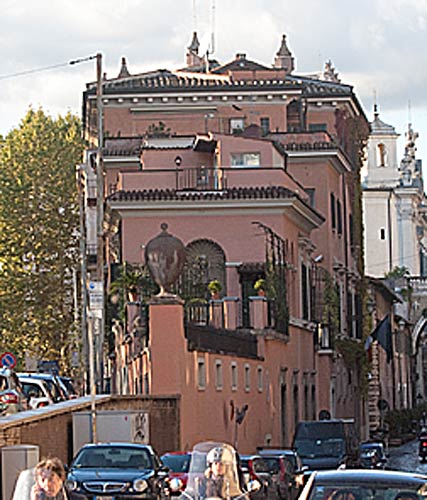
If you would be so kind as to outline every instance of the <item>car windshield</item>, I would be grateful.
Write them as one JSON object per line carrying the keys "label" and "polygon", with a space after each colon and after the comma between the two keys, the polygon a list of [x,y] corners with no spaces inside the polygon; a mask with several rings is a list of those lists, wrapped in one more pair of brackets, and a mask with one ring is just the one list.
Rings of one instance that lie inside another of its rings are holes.
{"label": "car windshield", "polygon": [[61,393],[58,388],[56,384],[53,380],[47,378],[43,379],[43,380],[47,386],[51,395],[54,400],[55,401],[59,401],[63,399]]}
{"label": "car windshield", "polygon": [[344,443],[342,439],[318,439],[314,441],[310,440],[302,440],[298,442],[298,452],[301,457],[338,457],[342,455],[344,451]]}
{"label": "car windshield", "polygon": [[60,377],[61,380],[70,395],[77,395],[77,392],[74,387],[73,382],[70,378],[64,377]]}
{"label": "car windshield", "polygon": [[420,500],[426,498],[422,493],[404,486],[402,488],[392,487],[379,487],[375,485],[357,485],[359,486],[339,485],[335,486],[331,485],[323,486],[319,485],[313,487],[308,500]]}
{"label": "car windshield", "polygon": [[280,459],[275,457],[263,457],[263,459],[266,464],[268,468],[270,473],[275,474],[279,472],[280,472]]}
{"label": "car windshield", "polygon": [[181,454],[183,455],[175,454],[170,454],[162,456],[162,462],[173,472],[178,472],[187,473],[189,469],[191,456],[188,454]]}
{"label": "car windshield", "polygon": [[83,449],[78,455],[74,462],[73,467],[78,468],[123,468],[148,469],[153,467],[149,453],[145,449],[130,447],[125,447],[113,446],[109,447],[105,446],[102,447],[98,446]]}

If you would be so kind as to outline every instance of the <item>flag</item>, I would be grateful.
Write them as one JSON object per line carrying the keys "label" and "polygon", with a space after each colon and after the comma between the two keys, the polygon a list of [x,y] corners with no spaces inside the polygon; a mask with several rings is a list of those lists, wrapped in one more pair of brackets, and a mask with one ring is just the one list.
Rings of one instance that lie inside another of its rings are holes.
{"label": "flag", "polygon": [[387,364],[391,361],[393,354],[392,337],[390,317],[389,315],[386,315],[377,325],[373,332],[368,336],[365,342],[365,350],[369,350],[370,346],[374,340],[378,341],[379,345],[385,350],[387,357]]}

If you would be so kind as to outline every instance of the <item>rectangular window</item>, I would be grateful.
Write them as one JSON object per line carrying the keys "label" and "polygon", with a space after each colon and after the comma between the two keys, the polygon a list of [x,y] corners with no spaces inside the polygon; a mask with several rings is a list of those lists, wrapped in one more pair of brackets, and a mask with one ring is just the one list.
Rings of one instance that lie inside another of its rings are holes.
{"label": "rectangular window", "polygon": [[338,199],[337,202],[337,231],[339,235],[342,235],[343,231],[342,222],[342,210],[341,203]]}
{"label": "rectangular window", "polygon": [[197,371],[198,389],[203,391],[206,387],[206,370],[205,359],[203,358],[198,358],[197,364],[197,368],[198,372]]}
{"label": "rectangular window", "polygon": [[331,221],[332,229],[335,230],[336,228],[336,214],[335,197],[333,193],[331,193],[330,196],[330,203],[331,217]]}
{"label": "rectangular window", "polygon": [[257,381],[258,391],[261,392],[263,391],[263,368],[260,366],[258,366],[257,371]]}
{"label": "rectangular window", "polygon": [[260,166],[260,155],[259,151],[254,153],[231,153],[231,166],[241,166],[243,167]]}
{"label": "rectangular window", "polygon": [[233,362],[231,364],[231,388],[234,392],[235,391],[237,390],[238,382],[238,378],[237,363]]}
{"label": "rectangular window", "polygon": [[216,360],[215,365],[215,379],[216,389],[218,390],[222,390],[223,388],[223,370],[222,361],[220,360]]}
{"label": "rectangular window", "polygon": [[301,265],[301,284],[302,306],[302,318],[308,321],[309,317],[309,297],[308,292],[309,288],[308,277],[308,270],[306,265],[303,262]]}
{"label": "rectangular window", "polygon": [[233,134],[238,134],[242,132],[244,128],[244,118],[234,118],[230,119],[230,133]]}
{"label": "rectangular window", "polygon": [[312,208],[315,208],[315,188],[305,188],[305,190],[309,197],[309,203]]}
{"label": "rectangular window", "polygon": [[385,240],[385,234],[386,236],[385,230],[386,229],[382,228],[380,230],[380,238],[381,240]]}
{"label": "rectangular window", "polygon": [[260,123],[262,134],[263,136],[267,135],[270,131],[270,118],[266,117],[264,117],[260,119]]}
{"label": "rectangular window", "polygon": [[327,124],[325,123],[312,123],[310,124],[309,125],[309,131],[312,132],[327,131]]}
{"label": "rectangular window", "polygon": [[249,364],[245,364],[244,369],[244,387],[246,392],[249,392],[250,390],[250,366]]}

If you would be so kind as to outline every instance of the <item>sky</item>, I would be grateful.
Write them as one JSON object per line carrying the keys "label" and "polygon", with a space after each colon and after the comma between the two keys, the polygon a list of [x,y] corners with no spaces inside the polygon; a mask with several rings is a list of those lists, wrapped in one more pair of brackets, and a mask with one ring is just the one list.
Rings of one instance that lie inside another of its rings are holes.
{"label": "sky", "polygon": [[294,74],[316,73],[322,70],[326,61],[331,60],[342,82],[352,85],[368,119],[373,120],[373,104],[376,99],[382,121],[394,126],[401,136],[398,143],[398,158],[403,157],[405,132],[409,121],[418,134],[417,155],[424,162],[424,179],[427,176],[427,0],[238,0],[19,0],[0,0],[2,14],[0,20],[0,134],[4,135],[19,125],[30,106],[41,109],[53,116],[63,115],[69,111],[81,116],[82,95],[87,83],[96,80],[96,60],[70,65],[70,61],[102,53],[103,72],[110,78],[118,76],[121,58],[125,56],[131,74],[157,69],[177,69],[184,66],[186,48],[190,43],[193,30],[197,31],[201,45],[199,53],[214,48],[213,57],[223,63],[232,60],[237,53],[245,53],[248,58],[266,65],[272,64],[283,34],[287,34],[287,43],[295,58],[296,67]]}

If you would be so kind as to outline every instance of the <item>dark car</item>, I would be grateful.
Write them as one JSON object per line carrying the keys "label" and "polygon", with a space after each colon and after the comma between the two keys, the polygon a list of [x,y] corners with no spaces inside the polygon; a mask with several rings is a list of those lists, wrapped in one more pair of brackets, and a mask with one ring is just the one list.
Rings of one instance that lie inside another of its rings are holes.
{"label": "dark car", "polygon": [[379,470],[350,469],[346,470],[314,471],[310,477],[298,500],[364,500],[368,499],[379,500],[423,500],[427,493],[427,476],[415,473]]}
{"label": "dark car", "polygon": [[296,450],[291,448],[258,448],[257,450],[259,455],[265,459],[268,457],[280,456],[287,460],[290,464],[291,482],[291,496],[292,500],[297,498],[309,474],[308,467],[302,465],[302,461]]}
{"label": "dark car", "polygon": [[169,469],[168,474],[168,479],[176,478],[179,479],[182,485],[178,493],[184,490],[186,486],[188,478],[188,474],[191,460],[191,452],[168,452],[161,456],[161,460],[164,465]]}
{"label": "dark car", "polygon": [[164,481],[167,474],[167,469],[161,462],[159,457],[150,445],[123,443],[86,444],[80,449],[71,465],[67,476],[66,487],[75,497],[102,500],[141,498],[148,500],[156,500],[163,497]]}
{"label": "dark car", "polygon": [[267,465],[278,493],[279,498],[282,500],[293,500],[293,490],[292,486],[293,480],[293,476],[292,472],[293,468],[291,462],[282,455],[263,455],[262,458]]}
{"label": "dark car", "polygon": [[357,467],[358,463],[358,447],[359,443],[357,430],[353,419],[331,419],[333,420],[300,421],[296,427],[293,440],[293,446],[297,451],[302,460],[303,464],[307,466],[309,470],[327,470],[336,469],[342,466],[349,468]]}
{"label": "dark car", "polygon": [[239,458],[239,464],[243,477],[244,483],[247,484],[251,481],[258,480],[262,487],[258,490],[249,494],[250,498],[253,500],[262,500],[266,499],[273,500],[278,499],[279,495],[268,465],[260,455],[241,455]]}
{"label": "dark car", "polygon": [[387,462],[387,458],[385,452],[383,443],[379,442],[368,442],[362,443],[359,447],[359,464],[361,468],[382,469],[386,467]]}

